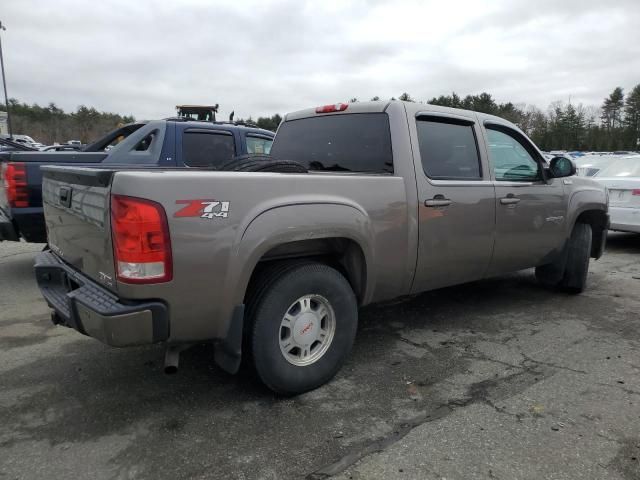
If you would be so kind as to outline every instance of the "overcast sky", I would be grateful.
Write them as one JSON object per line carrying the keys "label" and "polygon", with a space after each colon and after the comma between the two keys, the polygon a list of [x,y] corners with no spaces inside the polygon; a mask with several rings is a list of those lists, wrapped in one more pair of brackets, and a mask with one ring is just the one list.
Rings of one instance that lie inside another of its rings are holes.
{"label": "overcast sky", "polygon": [[279,113],[348,99],[397,96],[406,91],[420,101],[447,93],[472,94],[488,91],[499,101],[534,104],[545,109],[554,100],[597,105],[618,84],[628,90],[640,82],[640,0],[547,0],[437,1],[329,0],[234,1],[192,0],[156,1],[0,0],[0,19],[8,28],[2,35],[9,95],[24,102],[46,104],[52,100],[67,111],[82,104],[143,119],[172,116],[178,103],[219,103],[224,115],[235,108],[236,118]]}

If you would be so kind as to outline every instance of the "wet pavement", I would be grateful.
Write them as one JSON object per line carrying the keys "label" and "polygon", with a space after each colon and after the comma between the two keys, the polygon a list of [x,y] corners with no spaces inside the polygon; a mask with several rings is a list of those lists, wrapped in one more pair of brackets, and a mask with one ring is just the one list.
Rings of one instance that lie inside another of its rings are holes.
{"label": "wet pavement", "polygon": [[207,478],[238,479],[339,478],[343,479],[410,478],[421,479],[524,478],[640,479],[640,236],[612,234],[606,256],[591,265],[589,289],[581,296],[558,294],[538,286],[531,271],[432,292],[361,310],[359,330],[354,350],[346,366],[329,385],[295,398],[280,399],[261,386],[250,370],[231,377],[214,366],[212,347],[199,345],[183,353],[179,373],[168,377],[162,372],[163,348],[112,349],[66,328],[53,326],[32,276],[33,257],[43,246],[0,242],[0,479],[90,478],[95,479],[168,479]]}

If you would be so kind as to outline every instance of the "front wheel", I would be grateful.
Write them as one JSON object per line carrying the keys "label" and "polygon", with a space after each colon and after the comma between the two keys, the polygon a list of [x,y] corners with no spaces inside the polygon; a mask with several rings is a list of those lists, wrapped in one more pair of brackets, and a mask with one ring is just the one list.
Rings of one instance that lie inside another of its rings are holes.
{"label": "front wheel", "polygon": [[315,263],[303,263],[284,269],[278,269],[279,274],[263,276],[268,284],[261,286],[259,295],[251,300],[253,327],[251,333],[251,347],[254,366],[261,380],[275,392],[286,395],[298,394],[316,388],[330,380],[339,370],[350,351],[355,337],[357,325],[357,301],[349,283],[341,273],[326,265]]}

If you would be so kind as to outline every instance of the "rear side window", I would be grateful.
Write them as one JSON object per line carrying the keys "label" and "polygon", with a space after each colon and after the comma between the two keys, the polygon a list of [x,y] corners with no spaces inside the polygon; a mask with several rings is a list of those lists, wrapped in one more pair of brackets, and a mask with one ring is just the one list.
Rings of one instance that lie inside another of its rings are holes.
{"label": "rear side window", "polygon": [[420,153],[424,172],[429,178],[438,179],[480,180],[482,176],[478,151],[476,140],[472,125],[447,121],[433,120],[423,120],[417,119],[417,129]]}
{"label": "rear side window", "polygon": [[384,113],[367,113],[363,114],[334,115],[311,117],[282,123],[278,131],[270,154],[280,159],[291,160],[304,164],[309,170],[324,171],[336,171],[370,173],[393,173],[393,165],[388,115]]}
{"label": "rear side window", "polygon": [[183,158],[186,165],[193,167],[218,168],[229,162],[234,158],[235,154],[234,138],[231,134],[195,132],[185,132],[183,136]]}

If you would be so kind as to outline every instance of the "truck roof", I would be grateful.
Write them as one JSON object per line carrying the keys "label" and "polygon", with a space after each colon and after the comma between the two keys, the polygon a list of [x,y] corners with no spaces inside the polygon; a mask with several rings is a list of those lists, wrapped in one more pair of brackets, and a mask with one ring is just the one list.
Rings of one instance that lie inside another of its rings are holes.
{"label": "truck roof", "polygon": [[[348,103],[346,108],[342,111],[328,112],[332,115],[360,113],[377,113],[385,111],[393,105],[403,105],[409,116],[414,116],[419,113],[426,113],[430,112],[454,115],[475,116],[482,122],[487,121],[507,125],[513,127],[514,125],[506,120],[496,116],[473,111],[455,108],[445,107],[424,103],[400,101],[401,100],[392,100],[388,101],[372,101]],[[316,110],[317,107],[313,107],[285,114],[284,121],[295,120],[320,115]]]}
{"label": "truck roof", "polygon": [[188,127],[199,128],[212,128],[213,125],[218,129],[223,129],[234,130],[242,132],[261,134],[273,137],[275,133],[269,130],[263,129],[253,125],[242,122],[214,121],[216,122],[209,121],[187,120],[180,118],[166,118],[166,122],[173,122],[183,124]]}

